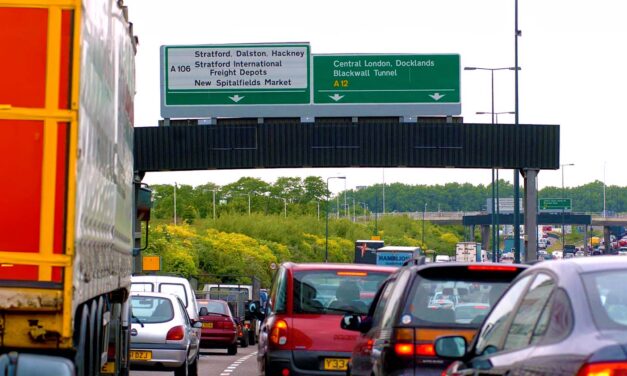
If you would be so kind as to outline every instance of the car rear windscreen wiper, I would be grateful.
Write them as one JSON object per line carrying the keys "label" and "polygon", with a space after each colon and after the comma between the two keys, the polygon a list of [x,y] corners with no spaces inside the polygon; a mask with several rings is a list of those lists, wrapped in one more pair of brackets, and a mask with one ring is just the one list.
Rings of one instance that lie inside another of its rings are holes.
{"label": "car rear windscreen wiper", "polygon": [[144,324],[139,318],[132,314],[131,317],[134,320],[141,325],[142,329],[144,326]]}

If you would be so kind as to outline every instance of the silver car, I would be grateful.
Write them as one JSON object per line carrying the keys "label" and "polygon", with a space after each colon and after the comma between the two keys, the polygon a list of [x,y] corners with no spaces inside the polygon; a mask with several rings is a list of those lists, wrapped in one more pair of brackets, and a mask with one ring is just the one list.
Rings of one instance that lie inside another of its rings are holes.
{"label": "silver car", "polygon": [[199,339],[196,328],[200,328],[202,323],[192,321],[189,317],[182,301],[175,295],[161,293],[143,292],[133,292],[130,297],[131,301],[132,317],[130,358],[132,370],[151,370],[174,371],[176,375],[198,375]]}

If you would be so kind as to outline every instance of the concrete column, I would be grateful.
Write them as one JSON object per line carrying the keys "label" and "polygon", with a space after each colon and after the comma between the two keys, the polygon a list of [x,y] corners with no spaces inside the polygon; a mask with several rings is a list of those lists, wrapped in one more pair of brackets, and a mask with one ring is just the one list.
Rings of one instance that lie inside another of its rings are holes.
{"label": "concrete column", "polygon": [[604,248],[605,246],[604,254],[611,254],[612,250],[611,247],[610,234],[610,230],[609,226],[605,226],[603,227],[604,239]]}
{"label": "concrete column", "polygon": [[490,226],[488,225],[481,225],[481,226],[482,249],[489,249],[490,241]]}
{"label": "concrete column", "polygon": [[526,243],[526,254],[524,258],[520,260],[531,261],[537,260],[537,233],[537,213],[537,177],[539,170],[530,169],[526,171],[524,179],[524,210]]}

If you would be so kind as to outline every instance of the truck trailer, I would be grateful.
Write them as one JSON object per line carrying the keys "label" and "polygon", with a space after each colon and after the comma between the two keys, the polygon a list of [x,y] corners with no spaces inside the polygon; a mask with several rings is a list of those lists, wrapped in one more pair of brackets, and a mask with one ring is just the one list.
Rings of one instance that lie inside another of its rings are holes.
{"label": "truck trailer", "polygon": [[126,301],[129,294],[133,252],[135,212],[134,205],[133,134],[133,112],[136,39],[121,0],[43,0],[35,2],[27,0],[0,0],[0,51],[0,164],[0,321],[0,354],[15,351],[24,354],[46,354],[70,359],[77,375],[128,374],[129,311]]}

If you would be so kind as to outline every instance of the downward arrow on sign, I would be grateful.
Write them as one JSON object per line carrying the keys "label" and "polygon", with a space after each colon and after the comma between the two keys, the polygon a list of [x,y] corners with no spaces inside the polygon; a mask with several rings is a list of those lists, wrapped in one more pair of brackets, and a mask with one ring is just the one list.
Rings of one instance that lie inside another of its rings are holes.
{"label": "downward arrow on sign", "polygon": [[334,96],[328,96],[336,102],[343,98],[344,96],[345,95],[340,95],[336,93],[336,94],[332,95]]}
{"label": "downward arrow on sign", "polygon": [[232,100],[236,103],[237,103],[244,98],[245,98],[245,96],[241,96],[240,98],[240,96],[236,94],[237,95],[235,95],[228,98]]}
{"label": "downward arrow on sign", "polygon": [[441,94],[437,92],[431,95],[428,95],[432,98],[436,101],[437,101],[445,96],[445,94]]}

